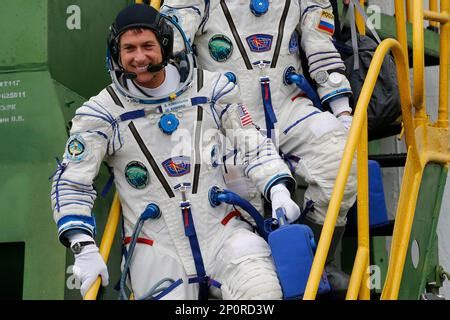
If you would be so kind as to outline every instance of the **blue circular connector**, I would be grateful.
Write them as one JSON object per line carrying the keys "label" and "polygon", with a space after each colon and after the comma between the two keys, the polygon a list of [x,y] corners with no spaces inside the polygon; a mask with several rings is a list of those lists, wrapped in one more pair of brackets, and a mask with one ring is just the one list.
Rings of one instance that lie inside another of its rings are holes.
{"label": "blue circular connector", "polygon": [[289,85],[293,83],[292,79],[291,78],[292,75],[295,74],[295,68],[293,66],[289,66],[284,70],[284,74],[283,81],[285,85]]}
{"label": "blue circular connector", "polygon": [[253,14],[258,17],[264,14],[268,11],[269,5],[269,0],[251,0],[250,3],[250,9]]}
{"label": "blue circular connector", "polygon": [[229,81],[235,83],[236,85],[237,79],[236,75],[232,72],[226,72],[224,75],[227,77]]}
{"label": "blue circular connector", "polygon": [[161,214],[161,212],[159,208],[156,204],[152,203],[150,203],[145,209],[141,216],[141,219],[145,220],[150,219],[156,219],[160,218]]}
{"label": "blue circular connector", "polygon": [[171,113],[167,114],[162,115],[160,119],[158,124],[163,133],[170,135],[177,130],[177,129],[179,125],[179,121],[175,115]]}
{"label": "blue circular connector", "polygon": [[214,187],[211,187],[208,193],[208,197],[211,207],[216,207],[220,205],[221,203],[222,202],[218,199],[218,195],[220,191],[220,189],[216,186],[212,186]]}

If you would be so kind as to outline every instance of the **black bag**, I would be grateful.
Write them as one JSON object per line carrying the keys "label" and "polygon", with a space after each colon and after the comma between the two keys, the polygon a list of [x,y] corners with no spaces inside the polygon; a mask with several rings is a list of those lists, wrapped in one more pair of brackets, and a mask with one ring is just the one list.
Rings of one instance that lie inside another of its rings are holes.
{"label": "black bag", "polygon": [[[345,73],[350,83],[354,95],[350,99],[350,103],[353,110],[356,106],[367,73],[380,39],[374,28],[367,24],[368,18],[358,1],[351,0],[349,6],[343,6],[343,17],[340,22],[336,0],[332,1],[336,27],[335,39],[336,37],[335,45],[341,56],[346,68]],[[368,132],[369,140],[379,139],[400,133],[401,129],[401,108],[395,62],[392,54],[387,54],[384,59],[371,99],[367,108],[368,124]],[[356,8],[363,17],[366,25],[373,35],[377,42],[371,37],[357,34],[355,25],[354,8]],[[350,13],[350,32],[345,33],[343,28],[343,22],[347,13]],[[358,53],[356,65],[355,63],[355,52],[356,48]]]}
{"label": "black bag", "polygon": [[[400,133],[401,129],[401,108],[395,64],[394,59],[390,53],[384,58],[371,99],[367,108],[368,124],[368,132],[369,140],[379,139]],[[346,75],[350,83],[354,95],[350,99],[351,109],[355,109],[363,84],[378,44],[369,36],[357,35],[358,51],[359,68],[354,70],[354,62],[355,56],[352,49],[351,40],[347,41],[345,46],[337,46],[346,67]]]}

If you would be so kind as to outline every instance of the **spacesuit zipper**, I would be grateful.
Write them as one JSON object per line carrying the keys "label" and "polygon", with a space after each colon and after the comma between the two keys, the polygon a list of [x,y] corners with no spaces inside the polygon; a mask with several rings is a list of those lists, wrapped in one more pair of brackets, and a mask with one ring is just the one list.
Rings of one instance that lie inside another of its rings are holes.
{"label": "spacesuit zipper", "polygon": [[149,163],[158,179],[167,193],[170,198],[171,198],[175,197],[174,193],[158,166],[152,155],[146,146],[144,142],[138,132],[133,122],[129,122],[129,128],[137,142],[141,150],[144,154]]}
{"label": "spacesuit zipper", "polygon": [[271,68],[275,68],[277,63],[280,51],[281,45],[283,39],[284,29],[286,19],[289,9],[291,1],[290,0],[286,0],[285,6],[283,11],[278,30],[278,35],[275,49],[274,54],[272,59]]}
{"label": "spacesuit zipper", "polygon": [[238,32],[232,18],[229,10],[224,0],[221,0],[220,3],[225,16],[230,28],[234,38],[245,64],[248,70],[252,70],[253,68],[241,40]]}
{"label": "spacesuit zipper", "polygon": [[204,83],[204,79],[203,70],[201,69],[197,69],[197,94],[203,87]]}
{"label": "spacesuit zipper", "polygon": [[197,193],[201,163],[200,142],[201,132],[201,128],[203,116],[203,109],[200,105],[197,109],[197,120],[195,132],[195,140],[194,144],[195,148],[195,159],[194,174],[193,181],[192,194],[196,194]]}

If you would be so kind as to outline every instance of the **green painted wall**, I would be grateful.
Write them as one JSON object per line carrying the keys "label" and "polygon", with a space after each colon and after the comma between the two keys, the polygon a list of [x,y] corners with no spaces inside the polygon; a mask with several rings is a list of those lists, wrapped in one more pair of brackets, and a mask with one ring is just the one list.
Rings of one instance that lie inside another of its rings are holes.
{"label": "green painted wall", "polygon": [[[448,169],[438,164],[430,163],[425,169],[420,189],[411,233],[399,295],[399,299],[419,299],[421,295],[427,289],[431,291],[438,288],[427,288],[427,284],[435,282],[435,268],[439,265],[438,256],[438,240],[436,230],[438,223],[443,194],[446,182]],[[415,248],[413,251],[413,241]]]}
{"label": "green painted wall", "polygon": [[0,70],[12,66],[27,64],[42,64],[47,62],[47,5],[46,1],[13,0],[1,0],[0,15],[0,41],[1,45],[0,64]]}
{"label": "green painted wall", "polygon": [[48,0],[48,53],[49,67],[53,78],[70,89],[87,98],[98,93],[110,80],[106,67],[106,41],[109,27],[118,12],[124,7],[135,2],[130,0],[110,0],[106,1],[96,0]]}
{"label": "green painted wall", "polygon": [[[95,1],[81,0],[2,0],[0,15],[0,42],[2,46],[0,57],[0,143],[0,200],[2,204],[0,211],[0,250],[16,250],[13,242],[24,242],[23,281],[22,291],[15,288],[2,288],[2,292],[23,292],[22,299],[80,299],[79,291],[71,287],[72,279],[67,270],[73,263],[73,256],[57,241],[57,229],[52,217],[50,198],[51,183],[49,178],[56,169],[55,157],[61,158],[67,137],[68,123],[75,111],[86,99],[100,91],[110,81],[105,68],[106,40],[108,27],[119,10],[133,1],[126,0]],[[98,231],[97,241],[100,241],[114,190],[105,198],[99,197],[93,210],[97,221]],[[112,253],[110,265],[112,284],[100,297],[114,299],[118,296],[112,288],[118,279],[120,244],[116,242]],[[108,177],[104,167],[95,183],[96,189],[100,192]],[[71,28],[77,24],[73,5],[79,8],[80,28]],[[10,263],[8,272],[12,274],[21,268]],[[16,252],[0,252],[0,256],[17,256]]]}
{"label": "green painted wall", "polygon": [[54,156],[61,153],[59,146],[65,143],[66,135],[63,125],[63,118],[58,108],[59,102],[48,71],[31,72],[19,71],[12,73],[0,73],[0,83],[9,84],[0,88],[0,109],[7,109],[0,113],[0,164],[0,201],[2,205],[0,211],[0,242],[25,241],[25,258],[23,299],[53,299],[62,298],[64,274],[65,251],[57,241],[55,225],[51,217],[50,202],[50,183],[48,179],[55,168]]}

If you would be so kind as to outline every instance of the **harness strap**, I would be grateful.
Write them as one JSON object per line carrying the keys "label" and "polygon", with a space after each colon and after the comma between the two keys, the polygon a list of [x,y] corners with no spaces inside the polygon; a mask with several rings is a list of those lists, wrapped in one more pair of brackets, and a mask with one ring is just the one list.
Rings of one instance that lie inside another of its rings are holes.
{"label": "harness strap", "polygon": [[270,88],[270,79],[267,77],[260,78],[261,91],[263,103],[265,118],[267,132],[267,136],[268,138],[272,138],[272,132],[274,128],[274,126],[277,121],[277,119],[272,106]]}
{"label": "harness strap", "polygon": [[296,95],[291,98],[291,101],[295,101],[296,99],[301,97],[306,98],[307,98],[307,96],[304,92],[300,92],[300,93]]}
{"label": "harness strap", "polygon": [[241,213],[239,211],[235,209],[229,213],[222,219],[221,224],[225,226],[232,218],[236,217],[241,216]]}
{"label": "harness strap", "polygon": [[[137,239],[137,243],[147,244],[148,245],[153,246],[154,240],[150,239],[149,239],[138,237]],[[132,239],[132,237],[125,237],[123,240],[123,244],[126,245],[130,243]]]}
{"label": "harness strap", "polygon": [[191,248],[192,255],[194,260],[195,266],[197,272],[197,276],[199,285],[199,300],[208,300],[208,281],[209,277],[206,276],[203,260],[201,253],[200,246],[198,240],[190,207],[190,201],[185,201],[180,203],[181,210],[185,234],[188,237]]}

